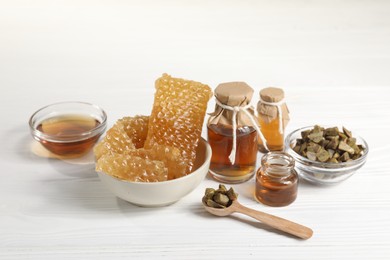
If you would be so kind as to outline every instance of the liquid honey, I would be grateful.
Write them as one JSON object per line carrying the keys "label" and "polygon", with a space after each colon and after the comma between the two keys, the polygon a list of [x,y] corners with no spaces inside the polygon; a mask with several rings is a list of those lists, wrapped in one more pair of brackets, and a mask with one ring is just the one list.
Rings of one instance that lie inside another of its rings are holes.
{"label": "liquid honey", "polygon": [[282,152],[272,152],[262,157],[262,165],[257,172],[256,177],[256,189],[255,196],[260,202],[267,205],[276,207],[289,205],[296,200],[298,188],[298,177],[296,172],[294,169],[294,162],[291,156]]}
{"label": "liquid honey", "polygon": [[233,140],[232,127],[230,126],[212,124],[208,126],[208,141],[212,149],[212,155],[210,167],[210,172],[214,178],[222,182],[233,183],[237,183],[245,181],[252,177],[255,172],[257,155],[257,131],[252,127],[240,127],[236,130],[237,138],[236,159],[234,165],[230,162],[229,157],[232,147]]}
{"label": "liquid honey", "polygon": [[36,128],[45,135],[50,136],[49,138],[39,138],[39,140],[44,147],[55,154],[67,157],[76,157],[81,156],[90,150],[96,142],[100,135],[101,134],[84,134],[96,128],[96,127],[102,123],[90,116],[72,115],[63,115],[54,117],[43,120]]}
{"label": "liquid honey", "polygon": [[289,120],[289,111],[286,104],[284,100],[284,93],[283,89],[274,87],[268,87],[260,90],[260,99],[257,105],[257,109],[260,127],[265,140],[268,151],[267,150],[261,140],[259,140],[259,151],[265,153],[271,151],[283,151],[284,147],[284,130]]}
{"label": "liquid honey", "polygon": [[[267,146],[270,151],[282,151],[284,148],[284,134],[279,132],[279,118],[276,118],[272,120],[268,123],[266,123],[262,117],[259,117],[259,123],[261,127],[261,131],[263,135],[267,142]],[[262,152],[261,148],[261,145],[259,142],[259,148]]]}

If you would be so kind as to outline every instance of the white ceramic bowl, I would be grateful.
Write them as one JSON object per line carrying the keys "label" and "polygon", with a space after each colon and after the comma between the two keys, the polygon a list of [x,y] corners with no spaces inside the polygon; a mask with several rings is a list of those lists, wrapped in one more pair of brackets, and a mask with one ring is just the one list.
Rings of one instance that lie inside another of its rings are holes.
{"label": "white ceramic bowl", "polygon": [[364,139],[358,136],[354,136],[356,139],[358,144],[362,144],[365,149],[361,157],[355,160],[339,163],[324,163],[310,160],[300,155],[293,150],[292,147],[295,146],[296,140],[301,137],[301,132],[306,130],[313,129],[314,126],[311,126],[298,129],[294,131],[287,136],[285,140],[285,146],[286,152],[290,154],[294,158],[295,162],[295,167],[300,177],[312,183],[321,185],[326,184],[335,184],[344,181],[350,177],[359,169],[365,164],[369,150],[368,145]]}
{"label": "white ceramic bowl", "polygon": [[173,203],[179,200],[194,190],[206,176],[208,172],[212,153],[210,145],[202,138],[198,145],[197,156],[194,166],[194,171],[188,175],[177,179],[161,182],[144,183],[142,182],[133,182],[121,180],[103,172],[97,172],[100,179],[113,194],[122,199],[138,206],[153,207],[165,206]]}

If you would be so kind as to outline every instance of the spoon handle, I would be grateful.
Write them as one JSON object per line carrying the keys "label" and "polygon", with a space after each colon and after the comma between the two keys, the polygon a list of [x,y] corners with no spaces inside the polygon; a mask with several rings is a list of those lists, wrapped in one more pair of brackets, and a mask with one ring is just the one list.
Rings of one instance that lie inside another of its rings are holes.
{"label": "spoon handle", "polygon": [[235,211],[249,216],[260,221],[265,224],[277,229],[304,239],[308,239],[312,236],[313,232],[310,228],[282,218],[266,213],[249,208],[246,207],[236,202],[235,207]]}

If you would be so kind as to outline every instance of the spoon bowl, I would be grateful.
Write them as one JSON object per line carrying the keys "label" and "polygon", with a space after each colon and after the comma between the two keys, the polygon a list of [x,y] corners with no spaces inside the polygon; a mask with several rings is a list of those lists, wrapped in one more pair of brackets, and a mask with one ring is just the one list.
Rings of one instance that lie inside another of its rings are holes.
{"label": "spoon bowl", "polygon": [[225,208],[214,208],[203,204],[205,209],[210,213],[217,216],[227,216],[235,212],[239,213],[244,214],[262,222],[262,223],[284,232],[291,234],[298,237],[302,239],[308,239],[312,236],[313,232],[310,228],[282,218],[263,212],[252,209],[244,206],[237,201],[239,200],[234,200],[231,205]]}
{"label": "spoon bowl", "polygon": [[227,216],[235,212],[233,203],[229,207],[223,208],[215,208],[208,206],[204,204],[203,204],[206,211],[207,211],[213,215],[218,216]]}

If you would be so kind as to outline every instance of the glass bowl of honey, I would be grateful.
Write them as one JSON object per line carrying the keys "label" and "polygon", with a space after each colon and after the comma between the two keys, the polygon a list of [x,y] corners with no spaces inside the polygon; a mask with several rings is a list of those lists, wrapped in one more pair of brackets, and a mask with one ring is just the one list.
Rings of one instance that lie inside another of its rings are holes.
{"label": "glass bowl of honey", "polygon": [[[285,140],[285,146],[286,152],[290,154],[295,160],[295,168],[301,178],[311,183],[320,185],[335,184],[339,183],[349,178],[359,169],[364,165],[367,159],[369,148],[367,143],[361,136],[352,136],[351,132],[342,127],[330,127],[311,126],[298,129],[290,133]],[[337,143],[332,143],[335,139]],[[316,131],[312,129],[318,128]],[[304,145],[307,148],[303,149]]]}
{"label": "glass bowl of honey", "polygon": [[107,116],[104,110],[98,106],[85,102],[71,101],[69,102],[61,102],[45,106],[34,113],[29,120],[30,131],[33,137],[37,141],[50,152],[58,156],[68,158],[73,158],[80,157],[88,153],[98,140],[106,128],[107,120]]}

